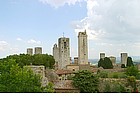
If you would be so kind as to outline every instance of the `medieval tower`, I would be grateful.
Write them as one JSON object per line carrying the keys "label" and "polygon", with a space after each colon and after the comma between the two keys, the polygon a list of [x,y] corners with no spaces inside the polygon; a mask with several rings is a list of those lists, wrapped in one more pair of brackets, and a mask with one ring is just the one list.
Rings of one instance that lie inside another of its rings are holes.
{"label": "medieval tower", "polygon": [[58,63],[59,59],[59,49],[57,45],[58,44],[54,44],[53,51],[53,55],[56,63]]}
{"label": "medieval tower", "polygon": [[121,53],[121,64],[124,64],[126,67],[127,62],[128,54],[126,53]]}
{"label": "medieval tower", "polygon": [[54,44],[53,50],[53,54],[55,61],[55,66],[59,69],[66,69],[66,66],[70,64],[70,51],[69,38],[61,37],[63,38],[59,38],[58,41],[58,47],[57,44]]}
{"label": "medieval tower", "polygon": [[58,41],[59,51],[59,55],[58,68],[61,69],[66,69],[66,66],[70,64],[70,51],[69,38],[61,37],[63,38],[59,38]]}
{"label": "medieval tower", "polygon": [[33,49],[31,48],[27,48],[27,54],[32,55],[33,55]]}
{"label": "medieval tower", "polygon": [[42,54],[42,47],[35,47],[35,54]]}
{"label": "medieval tower", "polygon": [[88,64],[88,47],[87,38],[86,29],[85,32],[79,32],[78,37],[78,59],[79,63],[78,61],[79,65],[84,65]]}

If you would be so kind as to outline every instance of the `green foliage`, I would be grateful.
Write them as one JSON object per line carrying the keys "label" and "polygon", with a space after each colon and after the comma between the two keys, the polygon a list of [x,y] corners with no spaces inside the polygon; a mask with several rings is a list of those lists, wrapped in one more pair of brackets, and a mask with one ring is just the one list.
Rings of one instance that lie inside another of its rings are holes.
{"label": "green foliage", "polygon": [[98,72],[98,76],[101,78],[108,78],[108,72],[102,71],[100,72]]}
{"label": "green foliage", "polygon": [[113,67],[113,65],[111,61],[108,57],[106,57],[103,59],[101,58],[98,62],[98,67],[103,67],[105,69],[112,69]]}
{"label": "green foliage", "polygon": [[117,78],[115,79],[119,78],[119,77],[118,73],[114,73],[113,76],[113,78]]}
{"label": "green foliage", "polygon": [[129,67],[127,67],[126,72],[127,77],[128,76],[132,76],[137,77],[139,75],[139,71],[137,67],[133,66]]}
{"label": "green foliage", "polygon": [[129,67],[134,66],[133,62],[131,57],[128,57],[127,60],[127,65],[125,66]]}
{"label": "green foliage", "polygon": [[11,55],[6,58],[5,58],[0,61],[6,61],[10,59],[14,59],[16,63],[18,63],[19,66],[23,68],[23,66],[30,65],[30,64],[35,65],[44,65],[44,66],[52,69],[54,65],[55,61],[53,57],[53,56],[46,54],[39,54],[31,55],[25,54],[21,54],[19,55]]}
{"label": "green foliage", "polygon": [[121,64],[121,68],[125,68],[125,64]]}
{"label": "green foliage", "polygon": [[34,92],[42,92],[41,85],[41,80],[40,76],[33,73],[34,72],[26,68],[22,68],[18,66],[13,59],[11,59],[7,61],[2,62],[0,66],[0,92],[11,92],[16,93],[21,92],[19,93]]}
{"label": "green foliage", "polygon": [[47,86],[45,87],[43,91],[46,93],[54,93],[55,92],[53,83],[49,82]]}
{"label": "green foliage", "polygon": [[132,88],[132,92],[137,92],[137,85],[135,76],[129,76],[127,79],[127,83],[128,85],[126,86],[130,86]]}
{"label": "green foliage", "polygon": [[73,85],[80,90],[81,93],[91,93],[98,92],[98,86],[99,80],[97,76],[93,75],[94,74],[86,70],[81,70],[83,71],[78,71],[73,78]]}
{"label": "green foliage", "polygon": [[126,93],[127,91],[126,87],[123,85],[117,82],[106,82],[105,84],[104,91],[102,92],[107,93]]}

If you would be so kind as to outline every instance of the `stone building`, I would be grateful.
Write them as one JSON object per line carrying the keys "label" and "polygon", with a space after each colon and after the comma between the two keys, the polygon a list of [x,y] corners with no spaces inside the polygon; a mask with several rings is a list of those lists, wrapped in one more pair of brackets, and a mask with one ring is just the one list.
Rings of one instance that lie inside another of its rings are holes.
{"label": "stone building", "polygon": [[42,54],[42,47],[35,47],[35,54]]}
{"label": "stone building", "polygon": [[48,80],[45,75],[45,66],[39,66],[31,65],[29,66],[23,66],[25,67],[32,70],[34,73],[40,75],[42,80],[41,83],[44,88],[48,83]]}
{"label": "stone building", "polygon": [[126,67],[127,62],[128,54],[126,53],[121,53],[121,64],[124,64]]}
{"label": "stone building", "polygon": [[87,65],[88,63],[88,49],[87,36],[86,29],[85,32],[79,32],[78,37],[78,57],[79,65]]}
{"label": "stone building", "polygon": [[27,54],[32,55],[33,55],[33,49],[31,48],[27,48]]}
{"label": "stone building", "polygon": [[109,58],[111,61],[114,67],[115,64],[116,66],[116,57],[112,56],[109,57]]}
{"label": "stone building", "polygon": [[70,51],[69,38],[61,37],[63,38],[59,38],[58,40],[59,50],[59,57],[58,68],[61,69],[66,69],[66,66],[70,64]]}
{"label": "stone building", "polygon": [[105,53],[100,53],[100,59],[104,59],[105,57]]}
{"label": "stone building", "polygon": [[61,37],[63,38],[59,38],[58,41],[58,48],[56,43],[53,48],[53,55],[55,60],[56,66],[57,64],[58,69],[66,69],[66,66],[70,64],[71,63],[70,60],[70,43],[69,38]]}

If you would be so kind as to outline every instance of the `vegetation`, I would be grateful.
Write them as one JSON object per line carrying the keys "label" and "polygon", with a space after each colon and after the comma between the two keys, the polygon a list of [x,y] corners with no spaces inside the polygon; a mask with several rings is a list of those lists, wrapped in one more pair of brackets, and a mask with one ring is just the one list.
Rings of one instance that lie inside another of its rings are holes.
{"label": "vegetation", "polygon": [[127,67],[126,71],[126,75],[129,76],[133,76],[137,78],[138,76],[139,78],[139,71],[137,67],[135,66],[130,66],[132,67]]}
{"label": "vegetation", "polygon": [[127,83],[128,85],[126,86],[130,86],[132,89],[131,93],[132,92],[138,92],[136,80],[137,79],[133,76],[129,76],[127,79]]}
{"label": "vegetation", "polygon": [[98,62],[98,67],[103,67],[105,69],[112,69],[113,67],[113,65],[111,61],[108,57],[106,57],[103,59],[101,58]]}
{"label": "vegetation", "polygon": [[33,93],[38,92],[36,93],[45,92],[53,92],[53,88],[51,84],[47,84],[49,85],[44,88],[41,85],[41,77],[38,75],[33,73],[33,71],[29,69],[24,67],[22,68],[18,65],[14,59],[6,59],[8,60],[3,60],[0,64],[0,92],[11,93]]}
{"label": "vegetation", "polygon": [[53,68],[55,61],[53,57],[53,56],[46,54],[37,54],[31,55],[25,54],[21,54],[19,55],[11,55],[7,57],[0,60],[0,62],[4,61],[8,61],[10,59],[14,59],[17,64],[22,68],[23,68],[23,66],[29,65],[33,64],[31,65],[44,65],[44,66],[49,68]]}
{"label": "vegetation", "polygon": [[125,85],[125,84],[120,83],[122,82],[117,81],[113,80],[115,81],[105,80],[106,81],[102,80],[104,81],[100,81],[100,89],[99,87],[100,92],[105,93],[124,93],[128,91],[126,86]]}
{"label": "vegetation", "polygon": [[100,72],[98,72],[98,77],[103,78],[108,78],[108,72],[102,71]]}
{"label": "vegetation", "polygon": [[125,64],[121,64],[121,68],[125,68]]}
{"label": "vegetation", "polygon": [[99,92],[98,89],[98,85],[99,81],[98,77],[89,71],[85,70],[81,70],[83,71],[78,71],[72,79],[73,79],[73,85],[80,90],[81,93],[92,93]]}
{"label": "vegetation", "polygon": [[133,62],[131,57],[128,57],[127,60],[127,65],[125,66],[129,67],[134,66]]}

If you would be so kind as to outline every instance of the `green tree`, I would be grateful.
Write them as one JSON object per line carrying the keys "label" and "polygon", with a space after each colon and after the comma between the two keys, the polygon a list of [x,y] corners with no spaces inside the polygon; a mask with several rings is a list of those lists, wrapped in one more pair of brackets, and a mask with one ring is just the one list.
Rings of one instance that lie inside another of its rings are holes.
{"label": "green tree", "polygon": [[121,64],[121,68],[125,68],[125,64]]}
{"label": "green tree", "polygon": [[0,92],[9,92],[16,93],[21,92],[19,93],[32,92],[42,92],[41,81],[41,80],[40,76],[33,73],[34,72],[26,68],[23,68],[19,67],[17,63],[12,59],[7,60],[9,61],[4,61],[0,66]]}
{"label": "green tree", "polygon": [[103,60],[102,57],[98,62],[98,67],[103,67],[105,69],[112,69],[113,67],[112,61],[107,57],[106,56]]}
{"label": "green tree", "polygon": [[72,79],[73,79],[73,85],[80,90],[81,93],[93,93],[98,92],[98,87],[99,81],[98,77],[89,71],[85,70],[81,70],[83,71],[78,71]]}
{"label": "green tree", "polygon": [[18,65],[22,68],[27,65],[33,64],[34,65],[44,65],[44,66],[52,69],[55,63],[55,61],[52,55],[44,54],[37,54],[31,55],[25,54],[21,54],[19,55],[12,55],[8,56],[5,58],[1,59],[1,63],[3,61],[8,61],[10,59],[14,59],[17,64],[18,62]]}
{"label": "green tree", "polygon": [[126,72],[125,72],[127,76],[132,76],[137,77],[139,75],[139,71],[137,67],[133,66],[129,67],[127,67]]}
{"label": "green tree", "polygon": [[134,66],[133,62],[131,57],[128,57],[127,60],[127,65],[125,66],[129,67]]}

